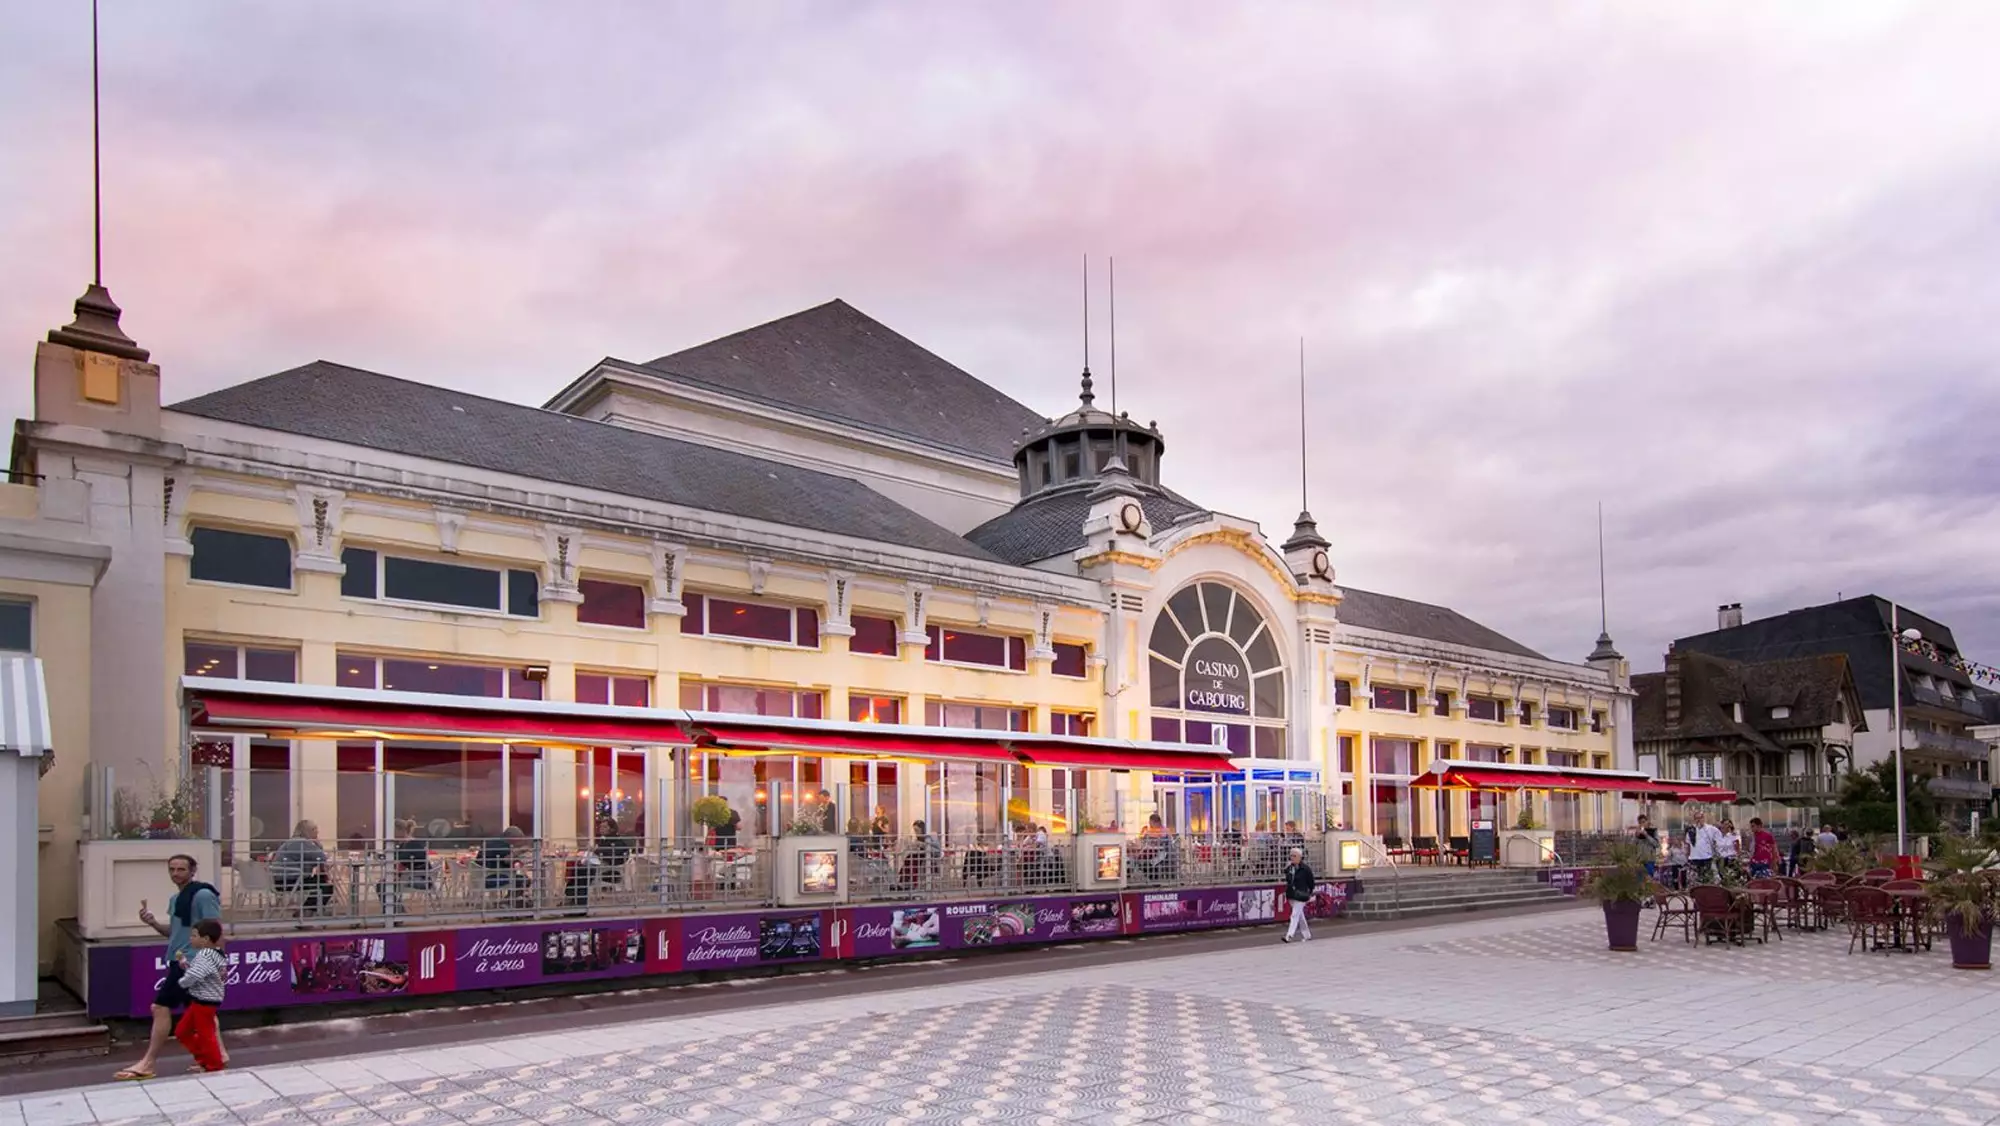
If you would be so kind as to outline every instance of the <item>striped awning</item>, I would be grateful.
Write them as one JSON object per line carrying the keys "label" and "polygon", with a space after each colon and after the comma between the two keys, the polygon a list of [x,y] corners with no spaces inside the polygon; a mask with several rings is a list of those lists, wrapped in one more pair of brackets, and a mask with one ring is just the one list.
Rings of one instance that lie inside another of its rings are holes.
{"label": "striped awning", "polygon": [[42,663],[39,658],[27,657],[0,658],[0,752],[11,752],[28,757],[42,757],[53,752],[52,736]]}

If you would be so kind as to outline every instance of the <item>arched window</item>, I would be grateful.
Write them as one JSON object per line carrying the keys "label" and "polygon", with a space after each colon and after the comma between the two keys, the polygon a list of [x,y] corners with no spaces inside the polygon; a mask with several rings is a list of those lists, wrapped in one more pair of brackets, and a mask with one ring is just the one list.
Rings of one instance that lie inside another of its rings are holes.
{"label": "arched window", "polygon": [[1231,588],[1217,582],[1198,582],[1175,593],[1159,614],[1151,633],[1149,663],[1153,737],[1164,741],[1226,744],[1236,756],[1288,758],[1286,737],[1287,695],[1281,642],[1253,603]]}

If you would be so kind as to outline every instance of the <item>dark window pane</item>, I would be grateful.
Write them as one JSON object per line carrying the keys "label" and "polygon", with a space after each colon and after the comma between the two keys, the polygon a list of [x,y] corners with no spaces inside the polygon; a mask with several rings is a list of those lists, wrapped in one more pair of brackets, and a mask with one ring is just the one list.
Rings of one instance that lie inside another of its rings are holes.
{"label": "dark window pane", "polygon": [[1007,638],[1007,654],[1008,660],[1007,667],[1015,671],[1025,671],[1026,665],[1026,644],[1025,639],[1017,637]]}
{"label": "dark window pane", "polygon": [[851,619],[855,632],[850,641],[850,652],[889,656],[897,656],[896,622],[891,619],[856,615]]}
{"label": "dark window pane", "polygon": [[1335,682],[1335,702],[1337,706],[1352,706],[1352,682],[1342,679]]}
{"label": "dark window pane", "polygon": [[[1245,657],[1253,673],[1266,671],[1280,667],[1280,658],[1274,638],[1268,629],[1257,634],[1245,652]],[[1244,609],[1239,605],[1239,614]]]}
{"label": "dark window pane", "polygon": [[1253,757],[1264,759],[1285,759],[1284,733],[1282,729],[1270,727],[1258,727],[1255,731]]}
{"label": "dark window pane", "polygon": [[942,660],[942,629],[938,626],[932,625],[926,627],[927,643],[925,653],[925,661],[936,662]]}
{"label": "dark window pane", "polygon": [[297,652],[288,650],[247,649],[244,655],[244,675],[247,680],[277,683],[297,683]]}
{"label": "dark window pane", "polygon": [[800,647],[815,649],[819,648],[818,613],[811,609],[802,608],[797,611],[797,626],[798,636],[797,643]]}
{"label": "dark window pane", "polygon": [[892,697],[856,696],[850,696],[850,721],[883,724],[895,724],[900,723],[902,700]]}
{"label": "dark window pane", "polygon": [[685,635],[705,635],[705,598],[701,595],[687,592],[683,597],[684,614],[681,620],[681,633]]}
{"label": "dark window pane", "polygon": [[939,628],[941,660],[946,662],[979,665],[991,667],[1010,667],[1010,641],[1020,641],[997,635],[977,633],[954,628]]}
{"label": "dark window pane", "polygon": [[1149,644],[1150,650],[1179,662],[1184,659],[1189,643],[1171,614],[1162,612],[1156,620]]}
{"label": "dark window pane", "polygon": [[1180,691],[1180,670],[1159,656],[1150,658],[1151,706],[1158,708],[1179,709],[1183,707]]}
{"label": "dark window pane", "polygon": [[1526,701],[1520,701],[1519,707],[1520,724],[1525,725],[1530,725],[1534,722],[1535,712],[1534,705]]}
{"label": "dark window pane", "polygon": [[1052,665],[1052,674],[1060,676],[1082,678],[1087,677],[1087,650],[1084,646],[1062,643],[1054,643],[1055,660]]}
{"label": "dark window pane", "polygon": [[16,601],[0,602],[0,649],[17,652],[32,652],[33,630],[33,608],[31,603]]}
{"label": "dark window pane", "polygon": [[1440,690],[1435,693],[1434,700],[1434,713],[1441,716],[1450,714],[1452,697],[1449,691]]}
{"label": "dark window pane", "polygon": [[800,718],[815,719],[823,718],[823,698],[819,692],[800,692],[799,697],[797,714]]}
{"label": "dark window pane", "polygon": [[1350,735],[1340,735],[1337,740],[1338,752],[1338,770],[1342,773],[1352,774],[1354,770],[1354,752],[1355,738]]}
{"label": "dark window pane", "polygon": [[1151,722],[1151,738],[1155,741],[1173,743],[1181,742],[1181,725],[1179,720],[1155,717]]}
{"label": "dark window pane", "polygon": [[579,672],[575,678],[575,702],[583,704],[610,704],[611,678],[605,675]]}
{"label": "dark window pane", "polygon": [[1284,673],[1273,672],[1257,678],[1253,683],[1253,699],[1254,713],[1257,717],[1271,719],[1285,718],[1286,712],[1286,690]]}
{"label": "dark window pane", "polygon": [[786,643],[794,641],[794,611],[789,607],[739,602],[711,598],[708,607],[708,629],[712,635]]}
{"label": "dark window pane", "polygon": [[184,674],[188,676],[222,679],[236,679],[239,675],[238,650],[233,646],[222,646],[188,641],[184,646]]}
{"label": "dark window pane", "polygon": [[190,566],[191,578],[198,580],[277,589],[290,589],[292,585],[292,547],[287,538],[196,527],[190,533],[193,555]]}
{"label": "dark window pane", "polygon": [[514,699],[541,700],[544,696],[544,681],[540,679],[530,679],[523,668],[512,668],[507,670],[507,697]]}
{"label": "dark window pane", "polygon": [[512,570],[507,572],[508,600],[508,612],[512,617],[539,618],[539,602],[540,580],[538,574],[532,571]]}
{"label": "dark window pane", "polygon": [[1214,583],[1202,583],[1199,588],[1206,617],[1207,629],[1214,632],[1223,632],[1228,621],[1233,593],[1229,588]]}
{"label": "dark window pane", "polygon": [[584,599],[578,610],[578,620],[585,623],[639,629],[646,627],[646,592],[639,585],[584,579],[577,584]]}
{"label": "dark window pane", "polygon": [[1202,614],[1199,588],[1191,586],[1180,591],[1169,600],[1167,610],[1174,616],[1183,632],[1190,639],[1206,631]]}
{"label": "dark window pane", "polygon": [[496,611],[501,609],[501,573],[494,570],[391,556],[383,560],[383,592],[386,599]]}
{"label": "dark window pane", "polygon": [[1484,697],[1474,697],[1468,700],[1468,714],[1471,719],[1490,721],[1499,721],[1501,717],[1500,708],[1500,703],[1497,699]]}
{"label": "dark window pane", "polygon": [[1411,689],[1402,687],[1382,685],[1375,685],[1372,689],[1372,698],[1371,705],[1374,709],[1391,711],[1408,712],[1413,710],[1414,695]]}
{"label": "dark window pane", "polygon": [[377,662],[376,658],[339,654],[337,658],[337,683],[338,687],[373,689],[377,687]]}
{"label": "dark window pane", "polygon": [[346,597],[373,599],[377,597],[377,553],[371,550],[359,548],[345,548],[341,555],[344,571],[341,581],[341,594]]}
{"label": "dark window pane", "polygon": [[454,665],[417,661],[385,659],[382,663],[382,686],[385,690],[498,698],[502,697],[506,680],[506,671],[500,668]]}
{"label": "dark window pane", "polygon": [[619,677],[614,679],[612,687],[612,703],[618,706],[625,707],[645,708],[650,706],[650,680],[638,677]]}

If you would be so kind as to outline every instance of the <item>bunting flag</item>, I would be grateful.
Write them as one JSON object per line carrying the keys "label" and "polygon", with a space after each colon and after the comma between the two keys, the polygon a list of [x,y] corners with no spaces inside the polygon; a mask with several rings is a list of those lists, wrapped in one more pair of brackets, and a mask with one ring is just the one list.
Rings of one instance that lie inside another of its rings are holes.
{"label": "bunting flag", "polygon": [[1903,638],[1900,642],[1906,651],[1926,658],[1932,661],[1949,666],[1975,680],[1991,684],[2000,684],[2000,668],[1968,660],[1958,655],[1945,652],[1928,640]]}

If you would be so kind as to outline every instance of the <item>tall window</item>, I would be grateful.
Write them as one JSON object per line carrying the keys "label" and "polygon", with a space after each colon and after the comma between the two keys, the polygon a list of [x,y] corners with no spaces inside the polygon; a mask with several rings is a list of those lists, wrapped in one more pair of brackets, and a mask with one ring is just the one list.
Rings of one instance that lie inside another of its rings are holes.
{"label": "tall window", "polygon": [[1488,722],[1502,722],[1503,718],[1502,700],[1490,697],[1474,696],[1467,699],[1467,711],[1470,719]]}
{"label": "tall window", "polygon": [[1085,678],[1088,674],[1087,650],[1086,646],[1057,642],[1052,645],[1055,656],[1051,669],[1052,675],[1076,678]]}
{"label": "tall window", "polygon": [[687,593],[683,599],[686,611],[681,620],[682,634],[724,637],[817,649],[819,645],[819,622],[817,610],[803,607],[726,599]]}
{"label": "tall window", "polygon": [[1027,713],[1025,709],[931,700],[926,702],[926,726],[1009,731],[1028,731]]}
{"label": "tall window", "polygon": [[381,658],[351,654],[337,654],[337,684],[342,687],[375,688],[392,691],[480,697],[542,700],[543,684],[520,667],[461,665],[419,658]]}
{"label": "tall window", "polygon": [[220,679],[239,679],[278,683],[296,683],[298,654],[295,650],[236,645],[189,640],[184,643],[184,675]]}
{"label": "tall window", "polygon": [[584,600],[578,608],[578,621],[585,623],[635,629],[646,629],[647,596],[644,587],[632,584],[586,578],[578,581],[578,589]]}
{"label": "tall window", "polygon": [[978,632],[936,625],[927,626],[928,643],[925,656],[927,661],[954,664],[964,664],[1024,671],[1026,666],[1026,641],[1020,637]]}
{"label": "tall window", "polygon": [[[214,734],[201,736],[207,759],[197,756],[195,764],[221,767],[219,782],[223,831],[234,841],[248,843],[253,853],[264,853],[289,833],[293,823],[292,744],[239,735]],[[265,646],[243,646],[186,639],[183,646],[183,674],[218,679],[240,679],[276,683],[297,683],[298,654],[295,650]],[[233,863],[233,845],[228,849]]]}
{"label": "tall window", "polygon": [[1337,737],[1338,767],[1339,772],[1345,774],[1352,774],[1355,769],[1355,736],[1342,734]]}
{"label": "tall window", "polygon": [[849,721],[882,724],[899,724],[902,720],[903,701],[900,697],[851,694],[849,698]]}
{"label": "tall window", "polygon": [[1531,701],[1519,700],[1520,724],[1524,726],[1532,726],[1535,721],[1535,706]]}
{"label": "tall window", "polygon": [[852,615],[851,624],[855,631],[850,641],[851,653],[893,657],[898,656],[897,623],[893,619],[860,615]]}
{"label": "tall window", "polygon": [[1352,707],[1353,683],[1346,679],[1340,679],[1335,681],[1335,703],[1337,707]]}
{"label": "tall window", "polygon": [[1452,693],[1446,690],[1437,690],[1434,695],[1433,703],[1434,713],[1439,716],[1450,716],[1452,700]]}
{"label": "tall window", "polygon": [[370,549],[350,547],[341,552],[345,570],[341,580],[341,592],[344,597],[498,613],[519,617],[539,617],[539,576],[535,571],[481,566],[384,554]]}
{"label": "tall window", "polygon": [[194,552],[190,561],[190,579],[232,585],[288,590],[293,586],[291,541],[287,537],[255,534],[207,527],[194,527],[188,536]]}
{"label": "tall window", "polygon": [[704,684],[683,680],[681,686],[681,706],[686,710],[782,717],[823,719],[823,695],[816,691],[773,688],[715,683]]}
{"label": "tall window", "polygon": [[1412,713],[1416,712],[1416,692],[1411,688],[1385,685],[1373,685],[1371,692],[1371,708],[1378,710]]}
{"label": "tall window", "polygon": [[1605,713],[1600,710],[1593,710],[1590,714],[1590,731],[1593,733],[1602,733],[1604,727]]}
{"label": "tall window", "polygon": [[1547,726],[1554,729],[1573,730],[1577,728],[1578,714],[1575,708],[1552,706],[1548,710],[1546,716]]}
{"label": "tall window", "polygon": [[23,653],[33,653],[33,604],[28,601],[11,600],[0,600],[0,651]]}
{"label": "tall window", "polygon": [[1212,743],[1219,739],[1238,757],[1291,758],[1286,732],[1287,694],[1281,640],[1252,602],[1227,585],[1200,581],[1176,592],[1158,614],[1149,641],[1150,696],[1156,738],[1177,736],[1187,743]]}

